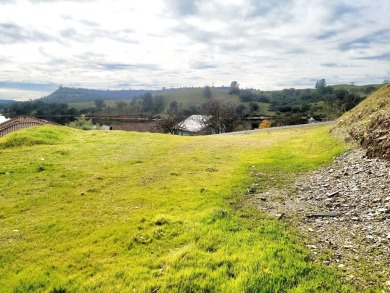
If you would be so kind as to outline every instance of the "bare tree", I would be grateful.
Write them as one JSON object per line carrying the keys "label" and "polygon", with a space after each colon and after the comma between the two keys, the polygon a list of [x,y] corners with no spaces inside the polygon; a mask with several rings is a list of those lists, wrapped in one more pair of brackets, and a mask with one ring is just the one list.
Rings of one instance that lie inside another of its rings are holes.
{"label": "bare tree", "polygon": [[185,120],[185,116],[177,107],[177,103],[176,101],[173,105],[172,103],[167,111],[166,115],[164,115],[159,122],[159,124],[158,128],[165,133],[175,134],[179,134],[180,130],[182,130],[184,125],[183,124],[184,118]]}
{"label": "bare tree", "polygon": [[239,121],[239,117],[236,112],[236,105],[227,101],[220,99],[211,99],[203,104],[201,108],[201,113],[209,118],[204,121],[206,133],[211,134],[217,133],[232,132],[237,125]]}

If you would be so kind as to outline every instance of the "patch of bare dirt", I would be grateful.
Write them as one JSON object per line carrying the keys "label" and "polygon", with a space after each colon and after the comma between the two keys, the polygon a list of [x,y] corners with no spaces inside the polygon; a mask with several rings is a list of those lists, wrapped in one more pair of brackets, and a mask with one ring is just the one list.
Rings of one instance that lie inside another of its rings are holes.
{"label": "patch of bare dirt", "polygon": [[361,141],[362,148],[365,148],[369,157],[378,157],[390,161],[390,113],[386,113],[386,114],[373,118],[368,127]]}

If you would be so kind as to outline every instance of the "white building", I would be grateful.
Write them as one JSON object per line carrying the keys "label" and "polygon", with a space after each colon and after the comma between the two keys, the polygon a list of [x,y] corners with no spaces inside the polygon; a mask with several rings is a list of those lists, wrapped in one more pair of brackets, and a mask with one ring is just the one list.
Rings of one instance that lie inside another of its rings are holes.
{"label": "white building", "polygon": [[181,135],[199,135],[206,134],[205,130],[207,126],[208,122],[208,120],[212,117],[205,115],[192,115],[178,124],[178,134]]}

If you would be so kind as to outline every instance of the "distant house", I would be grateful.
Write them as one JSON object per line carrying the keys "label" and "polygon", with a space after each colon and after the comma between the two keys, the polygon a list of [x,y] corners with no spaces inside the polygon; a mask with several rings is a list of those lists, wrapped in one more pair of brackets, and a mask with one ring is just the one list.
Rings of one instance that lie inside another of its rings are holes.
{"label": "distant house", "polygon": [[211,117],[210,116],[202,115],[191,115],[191,116],[187,118],[178,124],[178,134],[181,135],[198,135],[207,134],[206,131],[207,126],[209,121]]}
{"label": "distant house", "polygon": [[100,130],[110,130],[113,128],[111,126],[107,125],[101,125],[100,128]]}
{"label": "distant house", "polygon": [[0,124],[0,137],[2,137],[8,134],[18,130],[30,127],[49,124],[52,125],[60,125],[53,122],[48,121],[33,117],[34,116],[19,116],[4,122]]}

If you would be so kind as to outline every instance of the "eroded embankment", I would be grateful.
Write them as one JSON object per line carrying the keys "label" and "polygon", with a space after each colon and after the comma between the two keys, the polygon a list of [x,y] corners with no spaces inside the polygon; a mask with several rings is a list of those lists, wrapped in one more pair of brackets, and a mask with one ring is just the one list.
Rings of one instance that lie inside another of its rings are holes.
{"label": "eroded embankment", "polygon": [[390,161],[390,102],[390,84],[383,86],[378,90],[350,111],[346,113],[336,121],[335,125],[331,128],[331,132],[336,136],[338,136],[348,141],[355,141],[361,145],[366,151],[368,156],[372,158],[377,157]]}

